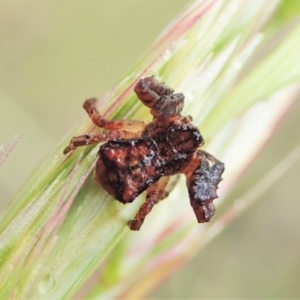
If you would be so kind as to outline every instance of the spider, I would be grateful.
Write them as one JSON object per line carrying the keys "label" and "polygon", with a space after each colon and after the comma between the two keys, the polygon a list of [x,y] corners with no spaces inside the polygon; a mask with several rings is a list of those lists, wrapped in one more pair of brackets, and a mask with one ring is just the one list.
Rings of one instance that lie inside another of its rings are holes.
{"label": "spider", "polygon": [[132,202],[137,196],[146,190],[146,199],[134,217],[128,224],[130,229],[138,231],[155,204],[167,196],[166,187],[171,175],[183,173],[185,175],[191,206],[199,223],[208,222],[215,213],[215,208],[212,201],[218,197],[216,191],[224,169],[224,164],[205,151],[197,149],[204,144],[204,140],[197,127],[193,125],[191,116],[184,117],[180,115],[184,105],[184,94],[175,92],[163,83],[159,83],[153,76],[139,80],[133,89],[142,103],[150,109],[153,119],[149,124],[135,120],[109,120],[99,114],[96,108],[96,98],[85,100],[83,107],[94,124],[106,130],[92,135],[86,134],[72,138],[69,145],[64,150],[65,155],[77,147],[106,142],[100,146],[96,163],[95,180],[113,197],[124,204]]}

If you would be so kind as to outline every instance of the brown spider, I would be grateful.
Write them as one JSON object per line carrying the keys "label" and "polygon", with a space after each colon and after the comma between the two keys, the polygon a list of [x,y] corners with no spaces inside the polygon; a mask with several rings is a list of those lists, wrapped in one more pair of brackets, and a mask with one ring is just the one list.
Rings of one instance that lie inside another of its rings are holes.
{"label": "brown spider", "polygon": [[219,161],[211,155],[198,148],[204,144],[204,140],[197,127],[191,123],[192,116],[182,117],[181,113],[184,103],[184,96],[181,92],[174,95],[174,91],[163,83],[159,83],[153,76],[139,80],[134,89],[138,97],[145,106],[149,107],[154,120],[147,125],[143,121],[121,120],[108,120],[101,116],[95,107],[96,99],[89,99],[85,101],[83,106],[94,124],[109,131],[102,132],[92,135],[87,134],[72,138],[68,147],[64,151],[64,155],[79,146],[105,142],[99,149],[95,175],[96,181],[113,197],[124,204],[132,202],[140,194],[146,190],[146,200],[129,224],[130,230],[139,230],[143,223],[146,216],[157,202],[166,196],[165,189],[171,175],[182,173],[186,175],[188,191],[191,205],[199,223],[208,222],[215,212],[213,201],[217,196],[218,183],[222,180],[221,176],[224,170],[224,164]]}

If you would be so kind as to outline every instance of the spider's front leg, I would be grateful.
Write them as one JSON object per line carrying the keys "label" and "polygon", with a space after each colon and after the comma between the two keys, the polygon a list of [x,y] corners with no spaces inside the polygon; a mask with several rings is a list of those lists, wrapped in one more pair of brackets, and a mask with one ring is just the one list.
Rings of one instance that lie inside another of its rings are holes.
{"label": "spider's front leg", "polygon": [[96,104],[97,100],[96,98],[90,98],[92,99],[88,99],[84,102],[83,107],[84,108],[94,124],[99,127],[103,128],[107,130],[115,130],[126,131],[141,132],[144,128],[146,125],[143,121],[135,120],[109,120],[100,114],[96,108]]}
{"label": "spider's front leg", "polygon": [[221,176],[224,171],[224,164],[219,161],[211,155],[204,151],[198,150],[196,154],[192,158],[189,165],[185,168],[184,172],[187,178],[187,184],[190,200],[191,205],[193,209],[197,219],[199,223],[209,222],[209,221],[215,212],[215,207],[212,201],[218,197],[216,192],[218,187],[219,182],[223,179]]}
{"label": "spider's front leg", "polygon": [[138,231],[142,225],[146,216],[150,213],[154,205],[159,201],[158,196],[158,182],[155,182],[154,184],[147,189],[146,200],[137,213],[133,219],[134,220],[129,221],[128,224],[129,228],[134,231]]}
{"label": "spider's front leg", "polygon": [[112,139],[118,139],[123,138],[125,139],[138,137],[140,135],[138,134],[133,132],[123,131],[110,131],[108,132],[102,132],[95,134],[92,135],[86,134],[72,138],[69,145],[64,149],[63,153],[66,154],[75,149],[79,146],[84,146],[96,143],[100,143],[105,142]]}

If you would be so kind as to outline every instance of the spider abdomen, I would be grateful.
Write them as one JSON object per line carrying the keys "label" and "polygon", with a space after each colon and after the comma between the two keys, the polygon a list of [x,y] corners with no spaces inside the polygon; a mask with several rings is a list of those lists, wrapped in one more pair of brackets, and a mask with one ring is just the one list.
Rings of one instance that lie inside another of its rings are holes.
{"label": "spider abdomen", "polygon": [[101,146],[98,152],[99,156],[97,161],[95,177],[96,181],[114,197],[121,202],[124,203],[132,202],[136,197],[164,175],[164,164],[161,158],[159,157],[156,143],[151,139],[146,139],[140,138],[138,139],[128,139],[112,140]]}

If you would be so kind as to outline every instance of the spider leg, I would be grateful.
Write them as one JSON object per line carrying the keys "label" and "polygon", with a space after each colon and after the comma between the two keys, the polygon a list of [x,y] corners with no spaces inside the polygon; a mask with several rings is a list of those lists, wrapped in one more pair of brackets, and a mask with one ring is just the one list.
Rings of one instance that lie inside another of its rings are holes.
{"label": "spider leg", "polygon": [[150,186],[147,190],[146,200],[132,220],[128,222],[128,225],[131,230],[138,231],[142,225],[146,216],[150,213],[153,207],[158,201],[158,182],[155,182],[154,184]]}
{"label": "spider leg", "polygon": [[158,193],[157,195],[158,201],[162,200],[167,197],[170,191],[167,190],[167,186],[170,180],[170,176],[163,176],[158,182]]}
{"label": "spider leg", "polygon": [[163,200],[168,197],[169,194],[173,189],[179,180],[180,176],[181,175],[177,174],[174,176],[165,176],[161,178],[158,182],[158,201]]}
{"label": "spider leg", "polygon": [[92,99],[88,99],[84,102],[83,107],[84,108],[94,124],[99,127],[103,128],[107,130],[113,130],[130,131],[141,132],[144,128],[146,125],[143,121],[133,120],[107,120],[104,116],[100,115],[97,109],[96,110],[96,105],[97,99],[95,98],[90,98]]}
{"label": "spider leg", "polygon": [[147,214],[149,214],[155,204],[167,197],[179,179],[179,175],[175,177],[175,179],[168,176],[163,177],[160,179],[147,189],[146,201],[144,203],[140,208],[136,215],[128,224],[131,230],[133,230],[138,231],[142,225]]}
{"label": "spider leg", "polygon": [[224,164],[206,152],[202,150],[198,150],[196,154],[192,158],[189,166],[187,166],[183,172],[187,175],[187,184],[190,200],[191,205],[193,209],[197,219],[199,223],[208,222],[215,213],[215,207],[212,201],[218,197],[216,192],[218,187],[219,182],[223,179],[221,176],[224,171]]}
{"label": "spider leg", "polygon": [[64,149],[63,153],[66,154],[79,146],[84,146],[96,143],[100,143],[105,142],[112,139],[116,139],[125,138],[125,139],[137,137],[138,136],[136,133],[125,131],[110,131],[108,132],[103,132],[97,133],[92,135],[86,134],[72,138],[68,146]]}

